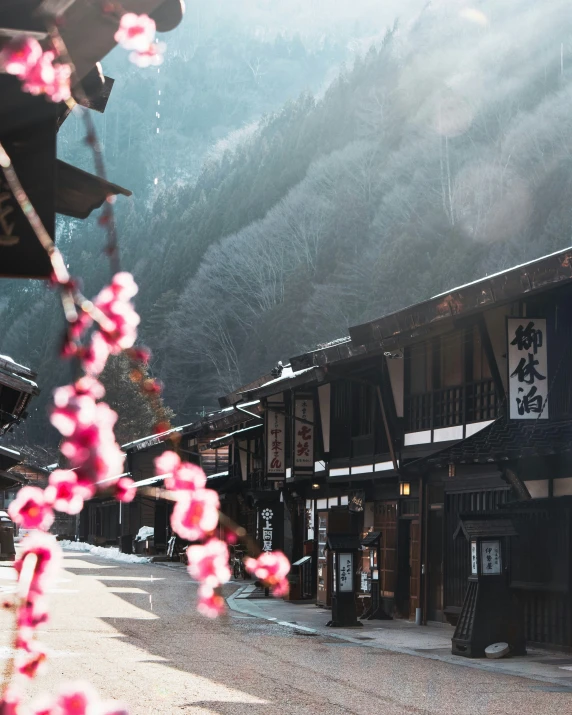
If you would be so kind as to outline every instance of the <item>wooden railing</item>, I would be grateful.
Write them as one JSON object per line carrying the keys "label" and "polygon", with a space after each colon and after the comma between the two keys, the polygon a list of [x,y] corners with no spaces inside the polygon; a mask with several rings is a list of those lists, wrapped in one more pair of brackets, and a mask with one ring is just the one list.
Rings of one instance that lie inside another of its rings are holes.
{"label": "wooden railing", "polygon": [[498,400],[492,378],[459,386],[449,387],[432,392],[418,395],[412,395],[406,398],[406,411],[405,415],[406,431],[417,431],[441,428],[469,423],[495,419],[498,415]]}

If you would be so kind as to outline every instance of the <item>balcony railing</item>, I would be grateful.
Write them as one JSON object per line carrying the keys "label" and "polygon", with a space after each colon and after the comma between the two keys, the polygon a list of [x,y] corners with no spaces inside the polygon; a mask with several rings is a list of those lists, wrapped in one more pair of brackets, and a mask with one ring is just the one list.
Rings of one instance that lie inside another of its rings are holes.
{"label": "balcony railing", "polygon": [[406,431],[418,431],[441,428],[494,419],[498,416],[498,410],[499,406],[493,380],[489,379],[458,386],[445,388],[429,393],[418,395],[412,395],[406,398]]}

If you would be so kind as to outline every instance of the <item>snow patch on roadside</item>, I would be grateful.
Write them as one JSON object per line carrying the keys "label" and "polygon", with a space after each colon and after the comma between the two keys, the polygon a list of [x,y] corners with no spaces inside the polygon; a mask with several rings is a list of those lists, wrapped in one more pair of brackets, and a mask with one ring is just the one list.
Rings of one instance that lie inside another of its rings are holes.
{"label": "snow patch on roadside", "polygon": [[80,542],[65,540],[61,540],[60,545],[64,551],[83,552],[109,560],[127,563],[150,563],[150,558],[136,555],[123,553],[116,547],[105,547],[92,545],[84,542]]}

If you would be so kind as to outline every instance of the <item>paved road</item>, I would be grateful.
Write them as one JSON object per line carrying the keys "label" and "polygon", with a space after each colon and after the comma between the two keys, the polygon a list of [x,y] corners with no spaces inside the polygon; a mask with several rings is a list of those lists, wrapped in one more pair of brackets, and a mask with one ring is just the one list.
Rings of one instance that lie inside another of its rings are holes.
{"label": "paved road", "polygon": [[[90,555],[66,554],[66,570],[52,595],[54,617],[42,638],[56,652],[48,671],[33,688],[48,688],[59,680],[87,678],[108,696],[130,702],[132,715],[166,715],[183,713],[207,715],[305,715],[309,714],[410,715],[519,715],[572,712],[572,694],[551,691],[551,686],[535,681],[483,672],[427,659],[349,644],[329,637],[300,635],[289,629],[234,612],[214,622],[200,617],[194,611],[197,587],[184,572],[154,565],[125,565],[101,560]],[[8,615],[0,615],[7,645]]]}

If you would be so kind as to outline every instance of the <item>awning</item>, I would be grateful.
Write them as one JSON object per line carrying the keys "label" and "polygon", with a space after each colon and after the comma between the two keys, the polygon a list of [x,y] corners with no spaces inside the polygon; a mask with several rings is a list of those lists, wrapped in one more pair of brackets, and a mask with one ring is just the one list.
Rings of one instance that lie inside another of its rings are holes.
{"label": "awning", "polygon": [[57,185],[55,201],[55,209],[57,213],[80,219],[86,219],[92,211],[100,207],[108,197],[120,194],[126,196],[131,196],[132,192],[118,185],[106,181],[94,175],[72,166],[60,160],[56,160],[56,179]]}
{"label": "awning", "polygon": [[369,532],[361,541],[361,545],[367,547],[378,545],[380,541],[381,532]]}
{"label": "awning", "polygon": [[360,538],[356,535],[340,534],[332,534],[327,537],[326,550],[338,551],[342,550],[357,551],[361,548]]}
{"label": "awning", "polygon": [[462,533],[468,541],[478,538],[496,538],[516,536],[519,535],[510,517],[504,517],[496,515],[487,516],[483,515],[482,517],[471,516],[461,517],[458,525],[453,535],[453,539],[458,538]]}

